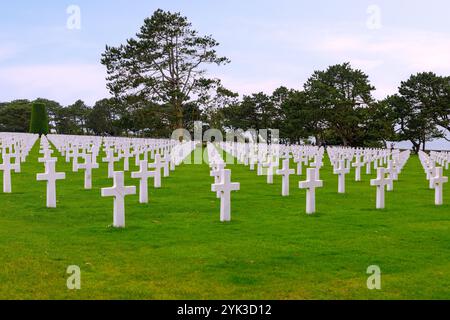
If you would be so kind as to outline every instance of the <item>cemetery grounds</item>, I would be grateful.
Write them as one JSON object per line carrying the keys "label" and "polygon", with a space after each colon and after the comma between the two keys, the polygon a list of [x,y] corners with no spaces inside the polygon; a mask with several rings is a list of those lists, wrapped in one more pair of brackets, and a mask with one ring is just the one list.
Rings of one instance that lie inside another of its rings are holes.
{"label": "cemetery grounds", "polygon": [[[266,178],[242,165],[228,165],[232,172],[232,180],[241,184],[241,189],[231,195],[232,223],[220,223],[219,218],[220,202],[212,191],[209,164],[195,165],[183,164],[162,181],[162,189],[149,188],[149,205],[138,204],[138,194],[126,198],[126,229],[111,228],[113,199],[100,197],[100,189],[112,186],[112,179],[107,178],[107,164],[100,162],[100,169],[93,171],[93,190],[83,190],[84,171],[72,172],[70,163],[58,154],[57,171],[66,173],[66,180],[57,181],[57,209],[45,208],[45,183],[36,181],[36,174],[44,171],[43,164],[37,161],[39,144],[38,140],[22,167],[22,174],[12,174],[12,194],[0,193],[0,298],[5,299],[449,299],[450,292],[450,187],[444,186],[444,206],[434,206],[434,191],[430,189],[417,156],[411,156],[392,192],[386,192],[386,210],[375,210],[375,190],[368,181],[377,177],[374,169],[371,175],[362,174],[362,182],[354,182],[354,167],[346,179],[346,194],[337,194],[337,180],[327,157],[321,171],[324,187],[316,190],[317,214],[305,215],[305,190],[298,189],[298,183],[305,176],[290,176],[291,197],[281,197],[281,176],[274,176],[274,185],[266,185]],[[367,289],[367,267],[378,265],[382,273],[382,290]],[[81,290],[67,290],[67,268],[72,264],[81,268]],[[139,170],[130,160],[130,170],[126,175],[126,185],[138,185],[140,181],[130,178],[130,172]],[[116,165],[116,170],[122,170],[123,161]]]}

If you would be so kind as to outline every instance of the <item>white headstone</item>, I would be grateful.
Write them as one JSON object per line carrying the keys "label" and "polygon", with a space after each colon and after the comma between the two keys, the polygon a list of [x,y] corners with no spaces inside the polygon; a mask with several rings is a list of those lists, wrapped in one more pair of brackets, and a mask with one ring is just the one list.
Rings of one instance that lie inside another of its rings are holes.
{"label": "white headstone", "polygon": [[316,212],[315,197],[315,189],[321,187],[323,187],[323,181],[317,179],[317,170],[319,169],[314,168],[310,168],[308,169],[307,170],[307,180],[305,181],[301,181],[299,184],[299,188],[302,189],[307,189],[306,202],[306,213],[308,214],[312,214]]}
{"label": "white headstone", "polygon": [[294,169],[290,169],[290,161],[289,159],[285,159],[284,161],[283,159],[283,164],[282,169],[277,170],[276,173],[278,175],[282,175],[282,196],[289,196],[290,191],[289,188],[290,180],[289,176],[296,173]]}
{"label": "white headstone", "polygon": [[114,151],[110,149],[106,151],[107,156],[101,160],[104,162],[108,162],[108,178],[113,178],[114,170],[114,162],[115,162],[119,160],[118,157],[114,157]]}
{"label": "white headstone", "polygon": [[361,161],[361,156],[359,155],[356,156],[356,160],[352,165],[354,168],[355,166],[355,181],[361,181],[361,167],[364,166],[364,162]]}
{"label": "white headstone", "polygon": [[221,222],[226,222],[231,221],[231,191],[236,191],[240,190],[240,183],[231,183],[231,170],[223,170],[223,177],[221,183],[213,184],[211,189],[213,192],[220,193],[221,204],[220,209],[220,218]]}
{"label": "white headstone", "polygon": [[119,171],[113,173],[114,182],[113,187],[109,188],[101,188],[101,197],[114,197],[113,225],[114,227],[119,228],[125,228],[125,196],[130,195],[136,194],[136,186],[124,186],[124,172]]}
{"label": "white headstone", "polygon": [[12,192],[11,181],[11,172],[12,170],[16,170],[17,166],[17,164],[12,164],[10,160],[11,160],[11,155],[9,154],[4,153],[2,154],[3,162],[0,166],[0,170],[3,171],[3,192],[6,193],[10,193]]}
{"label": "white headstone", "polygon": [[345,193],[345,175],[349,173],[350,172],[349,168],[347,168],[345,164],[345,160],[339,160],[339,166],[336,170],[335,168],[333,173],[338,175],[338,193],[343,194]]}
{"label": "white headstone", "polygon": [[140,163],[140,170],[137,172],[132,172],[131,176],[136,179],[140,179],[139,189],[140,189],[139,195],[139,199],[140,203],[148,203],[148,178],[154,176],[155,172],[148,171],[148,161],[146,160],[141,160]]}
{"label": "white headstone", "polygon": [[56,181],[59,180],[65,179],[65,173],[60,173],[56,172],[56,161],[52,160],[45,163],[45,173],[37,174],[37,181],[47,181],[47,195],[46,199],[48,208],[56,208]]}
{"label": "white headstone", "polygon": [[77,164],[78,169],[83,169],[85,170],[84,179],[84,188],[88,190],[92,189],[92,169],[96,169],[100,168],[98,163],[93,163],[92,158],[93,160],[93,155],[91,154],[85,154],[84,156],[84,160],[85,160],[84,164]]}
{"label": "white headstone", "polygon": [[161,170],[163,167],[163,163],[161,160],[161,156],[159,153],[154,155],[154,163],[150,164],[149,165],[150,168],[154,168],[154,187],[157,188],[161,188]]}
{"label": "white headstone", "polygon": [[392,180],[390,178],[386,178],[386,173],[385,168],[381,167],[377,168],[377,179],[372,179],[371,181],[371,185],[377,187],[376,200],[376,208],[379,209],[384,209],[385,207],[385,186],[390,184]]}
{"label": "white headstone", "polygon": [[441,167],[436,167],[435,170],[435,176],[432,177],[431,180],[435,190],[435,204],[438,205],[442,205],[443,203],[443,184],[448,182],[448,177],[443,176],[443,168]]}

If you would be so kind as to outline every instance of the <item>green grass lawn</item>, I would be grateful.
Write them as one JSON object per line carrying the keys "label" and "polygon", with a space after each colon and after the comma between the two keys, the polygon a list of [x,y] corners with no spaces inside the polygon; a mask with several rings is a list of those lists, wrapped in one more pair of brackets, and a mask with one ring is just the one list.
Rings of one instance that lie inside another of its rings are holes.
{"label": "green grass lawn", "polygon": [[[231,165],[233,182],[241,182],[241,190],[232,194],[232,223],[219,223],[219,201],[212,191],[208,165],[182,165],[168,178],[163,178],[163,189],[150,189],[149,205],[138,204],[138,195],[126,197],[126,230],[111,229],[113,199],[100,197],[100,188],[112,186],[112,180],[107,178],[107,167],[105,163],[93,173],[93,190],[83,191],[83,171],[72,173],[70,164],[59,158],[57,170],[66,172],[66,180],[57,181],[58,209],[45,209],[45,182],[36,182],[36,173],[45,171],[43,164],[37,162],[38,148],[36,144],[19,174],[12,174],[13,194],[0,194],[0,298],[7,299],[445,299],[450,298],[450,186],[445,185],[444,196],[445,206],[434,207],[434,191],[430,190],[417,157],[411,157],[393,191],[387,194],[385,210],[375,210],[375,188],[369,186],[369,176],[362,174],[363,182],[353,182],[354,172],[347,177],[347,195],[337,194],[337,176],[333,175],[328,159],[320,174],[325,184],[317,193],[317,214],[310,216],[305,215],[305,190],[298,189],[298,181],[305,177],[291,176],[291,197],[281,198],[281,177],[275,177],[275,185],[267,185],[265,176],[259,177],[245,166]],[[368,291],[366,270],[369,265],[379,265],[382,272],[382,290]],[[68,265],[78,265],[81,269],[81,290],[67,290]],[[128,173],[126,185],[139,185]],[[134,161],[130,161],[131,169],[135,172]]]}

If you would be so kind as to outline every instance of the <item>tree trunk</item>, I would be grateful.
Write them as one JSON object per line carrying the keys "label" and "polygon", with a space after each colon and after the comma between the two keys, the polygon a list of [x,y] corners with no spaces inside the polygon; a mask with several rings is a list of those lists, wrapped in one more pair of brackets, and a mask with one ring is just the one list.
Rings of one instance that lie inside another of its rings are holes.
{"label": "tree trunk", "polygon": [[176,101],[174,102],[175,116],[176,118],[175,129],[182,129],[183,127],[183,113],[182,104],[180,101]]}
{"label": "tree trunk", "polygon": [[314,137],[316,142],[316,146],[322,145],[321,144],[321,140],[319,135],[315,135]]}
{"label": "tree trunk", "polygon": [[420,149],[421,144],[419,143],[421,142],[418,143],[412,140],[409,141],[413,144],[413,150],[415,154],[418,154]]}

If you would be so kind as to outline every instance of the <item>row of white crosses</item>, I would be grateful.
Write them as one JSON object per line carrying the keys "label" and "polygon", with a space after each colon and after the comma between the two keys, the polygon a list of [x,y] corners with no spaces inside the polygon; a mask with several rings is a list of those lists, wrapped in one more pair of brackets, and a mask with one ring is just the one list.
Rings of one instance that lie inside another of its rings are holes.
{"label": "row of white crosses", "polygon": [[4,133],[0,133],[0,150],[2,162],[0,164],[0,171],[3,171],[3,193],[12,193],[12,172],[19,173],[21,172],[21,163],[25,162],[26,158],[38,137],[37,135],[32,134]]}
{"label": "row of white crosses", "polygon": [[[263,168],[268,168],[266,172],[268,184],[273,184],[273,173],[282,176],[281,196],[289,196],[290,176],[295,174],[299,175],[303,175],[303,166],[311,166],[307,170],[306,180],[299,183],[299,188],[306,189],[307,193],[306,200],[306,213],[311,214],[316,212],[315,199],[315,189],[323,186],[323,182],[320,178],[320,170],[324,164],[323,161],[324,149],[310,146],[289,146],[278,144],[265,144],[263,143],[255,144],[224,142],[219,144],[221,148],[239,160],[245,165],[249,166],[250,170],[254,170],[254,163],[257,163],[257,175],[264,175]],[[292,157],[297,164],[297,170],[290,168],[290,160]],[[281,160],[282,168],[278,169]],[[247,164],[245,159],[248,159]]]}
{"label": "row of white crosses", "polygon": [[[72,168],[75,173],[80,169],[85,169],[85,189],[92,189],[92,170],[99,167],[97,160],[99,151],[103,149],[107,156],[101,160],[108,163],[108,177],[113,178],[113,186],[109,188],[102,188],[101,195],[105,197],[114,196],[113,226],[118,228],[125,227],[125,196],[136,193],[136,188],[132,186],[125,186],[125,171],[129,171],[129,158],[134,157],[139,166],[139,171],[131,173],[131,177],[139,180],[139,203],[148,203],[148,178],[154,177],[154,188],[161,188],[161,175],[169,176],[169,172],[182,162],[196,147],[196,143],[189,142],[181,143],[170,140],[146,139],[112,138],[48,135],[49,139],[55,146],[59,152],[66,157],[66,161],[72,160]],[[62,174],[56,173],[50,157],[51,153],[50,145],[45,137],[41,141],[41,152],[45,154],[42,161],[46,163],[46,174],[37,177],[48,181],[47,195],[47,204],[53,207],[56,203],[54,183],[58,178],[62,178]],[[124,171],[114,171],[114,163],[124,158]],[[154,162],[148,163],[148,153]],[[84,163],[77,162],[80,157],[84,158]]]}
{"label": "row of white crosses", "polygon": [[48,140],[45,136],[42,136],[40,143],[40,148],[39,153],[44,155],[43,157],[38,159],[39,162],[44,163],[45,169],[45,173],[39,173],[36,177],[37,181],[46,181],[46,204],[47,208],[56,208],[57,204],[56,195],[56,181],[65,179],[65,172],[56,172],[56,168],[57,158],[53,158],[52,155],[53,151],[50,144]]}
{"label": "row of white crosses", "polygon": [[[102,197],[114,197],[113,222],[113,226],[117,228],[125,228],[125,196],[136,194],[136,188],[133,186],[125,186],[124,175],[124,171],[115,171],[113,174],[114,182],[112,188],[102,188],[101,193]],[[149,165],[147,160],[140,160],[140,171],[132,173],[132,177],[140,180],[140,192],[139,199],[140,203],[148,203],[148,178],[153,177],[155,181],[155,188],[161,188],[161,168],[163,167],[160,154],[159,153],[155,155],[155,162]],[[188,155],[186,150],[190,150],[190,154],[196,147],[195,143],[186,142],[185,145],[180,147],[181,152],[180,153],[181,156]],[[175,156],[174,161],[177,163],[181,163],[180,159]],[[153,172],[148,171],[149,166],[155,169]]]}
{"label": "row of white crosses", "polygon": [[[289,176],[295,174],[302,175],[304,166],[308,166],[306,180],[299,183],[300,188],[307,189],[306,204],[306,213],[311,214],[316,211],[315,200],[315,189],[323,186],[323,182],[320,178],[320,169],[323,165],[323,159],[324,149],[315,147],[256,144],[251,144],[227,142],[228,143],[220,143],[220,147],[232,155],[241,160],[249,159],[250,170],[254,170],[251,158],[255,157],[258,165],[258,175],[262,175],[262,168],[267,166],[267,183],[273,183],[272,174],[272,168],[277,167],[281,158],[282,168],[275,172],[282,177],[282,196],[289,196]],[[350,173],[351,167],[355,168],[355,181],[361,181],[361,170],[365,166],[367,175],[371,174],[372,167],[377,170],[377,179],[370,180],[372,185],[377,187],[377,194],[376,207],[380,209],[385,207],[384,194],[385,190],[392,191],[394,184],[410,156],[410,151],[401,152],[397,150],[366,148],[354,148],[332,147],[328,151],[334,174],[338,175],[338,193],[345,193],[345,176]],[[297,170],[290,169],[290,157],[297,165]]]}
{"label": "row of white crosses", "polygon": [[[169,145],[166,140],[115,138],[85,137],[72,136],[49,135],[49,137],[63,156],[64,154],[68,163],[72,160],[72,169],[75,173],[80,169],[85,169],[85,189],[92,189],[92,170],[99,168],[97,159],[102,146],[106,156],[100,160],[108,163],[108,177],[112,178],[115,171],[115,163],[123,159],[124,171],[129,171],[129,160],[133,154],[135,158],[136,165],[140,166],[140,159],[143,155],[145,161],[148,161],[148,152],[151,151],[151,159],[155,158],[155,163],[148,166],[156,166],[157,174],[155,174],[155,185],[158,189],[161,185],[161,179],[160,168],[163,168],[165,177],[169,176],[169,169],[174,170],[176,166],[168,161],[163,161],[159,150],[163,150],[162,146],[168,149]],[[84,163],[78,163],[80,157],[84,159]],[[169,157],[169,152],[165,152],[165,156]],[[159,152],[155,154],[155,150]]]}
{"label": "row of white crosses", "polygon": [[214,182],[211,187],[212,192],[215,192],[218,199],[220,199],[220,222],[227,222],[231,221],[231,192],[240,190],[240,184],[231,182],[231,170],[225,168],[226,164],[222,157],[219,153],[217,149],[211,142],[207,144],[208,161],[211,169],[210,174],[211,177],[214,177]]}
{"label": "row of white crosses", "polygon": [[[355,167],[355,181],[361,181],[361,169],[365,164],[366,168],[366,174],[371,174],[372,165],[377,171],[377,179],[371,180],[371,185],[376,186],[377,190],[376,207],[381,210],[385,207],[384,194],[386,187],[388,191],[392,191],[394,186],[394,181],[398,180],[399,174],[409,158],[411,152],[407,151],[401,152],[399,150],[379,149],[367,148],[369,149],[356,148],[332,147],[328,149],[330,161],[333,167],[333,173],[338,175],[338,193],[345,193],[345,176],[350,173],[351,167]],[[386,164],[386,168],[378,166]]]}
{"label": "row of white crosses", "polygon": [[[444,152],[441,153],[433,152],[429,155],[421,150],[419,153],[419,159],[424,170],[426,175],[426,177],[429,182],[429,188],[435,190],[435,205],[439,206],[443,204],[443,188],[444,184],[448,182],[448,177],[444,176],[444,167],[448,169],[448,153]],[[442,165],[440,166],[436,166],[436,163]]]}
{"label": "row of white crosses", "polygon": [[440,166],[447,170],[449,169],[450,161],[450,152],[446,151],[436,152],[438,151],[431,151],[430,154],[430,159],[431,159]]}
{"label": "row of white crosses", "polygon": [[393,191],[393,185],[394,181],[398,179],[398,175],[406,163],[410,156],[410,151],[404,151],[402,152],[394,152],[392,160],[388,160],[387,168],[382,167],[377,169],[377,178],[371,180],[371,185],[377,187],[376,196],[376,209],[385,209],[385,187],[389,191]]}

